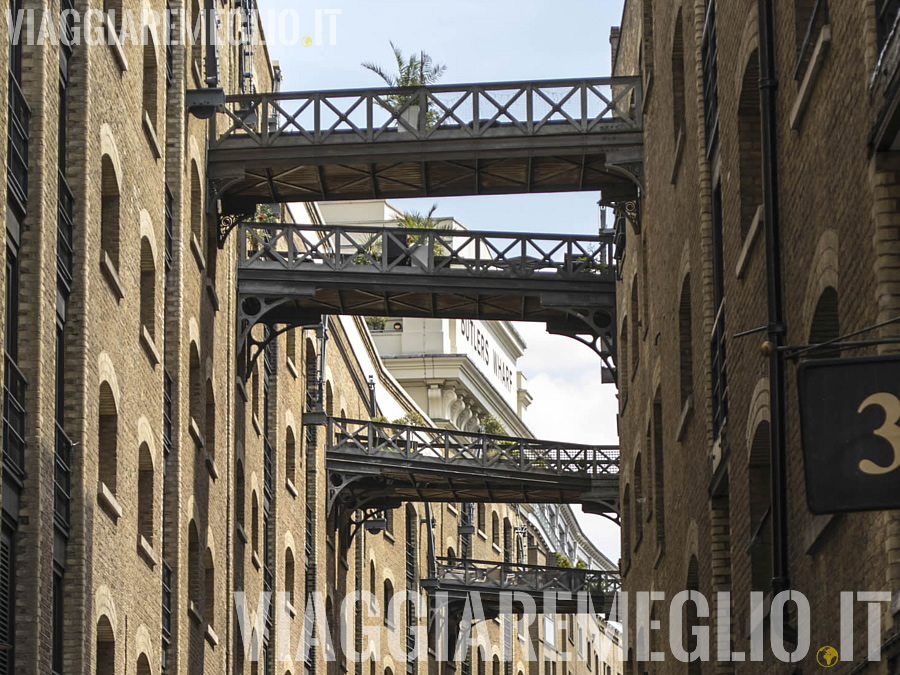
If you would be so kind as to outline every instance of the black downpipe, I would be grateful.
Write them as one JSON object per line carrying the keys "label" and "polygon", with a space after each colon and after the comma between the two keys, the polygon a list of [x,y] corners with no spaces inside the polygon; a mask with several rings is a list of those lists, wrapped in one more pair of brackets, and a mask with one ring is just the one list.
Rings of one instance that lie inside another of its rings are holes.
{"label": "black downpipe", "polygon": [[776,78],[774,0],[759,0],[759,25],[760,47],[759,54],[762,127],[762,147],[768,316],[768,339],[776,348],[770,359],[769,367],[771,476],[771,510],[773,525],[773,591],[777,593],[789,589],[787,521],[785,429],[785,384],[783,350],[786,329],[785,325],[782,278],[782,263],[777,162],[777,82]]}

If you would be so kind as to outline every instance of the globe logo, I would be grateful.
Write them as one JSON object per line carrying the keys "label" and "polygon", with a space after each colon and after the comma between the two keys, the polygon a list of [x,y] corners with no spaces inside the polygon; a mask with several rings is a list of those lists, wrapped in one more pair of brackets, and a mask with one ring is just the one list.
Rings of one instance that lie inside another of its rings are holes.
{"label": "globe logo", "polygon": [[839,653],[834,647],[828,646],[824,646],[818,650],[816,657],[818,662],[822,667],[829,668],[837,664],[839,657]]}
{"label": "globe logo", "polygon": [[310,47],[312,44],[312,39],[310,36],[306,36],[302,38],[301,42],[304,47]]}

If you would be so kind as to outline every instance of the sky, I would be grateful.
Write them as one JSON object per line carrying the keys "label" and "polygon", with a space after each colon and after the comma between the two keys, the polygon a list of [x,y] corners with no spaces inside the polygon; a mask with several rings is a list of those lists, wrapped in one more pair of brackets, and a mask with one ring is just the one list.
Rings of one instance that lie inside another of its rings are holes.
{"label": "sky", "polygon": [[[456,0],[453,4],[431,0],[322,0],[312,3],[283,0],[258,0],[271,59],[279,60],[284,77],[282,91],[362,88],[383,86],[380,79],[360,65],[369,60],[389,69],[393,63],[390,40],[407,53],[423,50],[448,68],[440,83],[492,82],[606,76],[610,74],[609,28],[620,23],[622,0]],[[596,444],[617,443],[615,386],[599,384],[601,360],[588,348],[568,338],[548,335],[541,324],[518,324],[529,347],[519,365],[528,378],[528,387],[534,401],[525,420],[538,438]],[[597,234],[599,221],[597,192],[440,198],[436,215],[453,217],[469,229],[580,234]],[[619,529],[603,517],[584,514],[574,507],[587,536],[614,562],[619,558]],[[403,210],[427,211],[436,200],[393,200]],[[301,46],[304,35],[313,38],[310,47]],[[332,24],[334,28],[334,44],[330,44]],[[317,9],[321,27],[317,32]]]}

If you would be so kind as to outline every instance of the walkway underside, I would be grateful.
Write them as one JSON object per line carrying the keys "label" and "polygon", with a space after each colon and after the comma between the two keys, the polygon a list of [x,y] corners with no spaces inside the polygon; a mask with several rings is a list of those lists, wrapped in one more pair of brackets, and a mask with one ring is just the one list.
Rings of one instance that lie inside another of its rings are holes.
{"label": "walkway underside", "polygon": [[301,325],[314,323],[324,314],[546,322],[551,332],[577,337],[595,348],[611,364],[614,358],[615,273],[612,234],[597,237],[443,230],[408,230],[378,226],[315,226],[311,225],[243,223],[239,230],[241,256],[238,268],[240,345],[256,323]]}
{"label": "walkway underside", "polygon": [[554,567],[490,561],[437,558],[433,574],[420,583],[433,596],[444,592],[451,603],[464,602],[477,593],[478,600],[488,616],[495,616],[504,610],[519,612],[532,607],[524,607],[523,595],[530,599],[536,613],[596,613],[609,614],[617,592],[621,589],[621,578],[618,572]]}
{"label": "walkway underside", "polygon": [[251,213],[257,203],[595,190],[602,190],[609,201],[633,199],[642,173],[642,134],[640,78],[596,78],[591,79],[314,92],[266,93],[227,97],[226,109],[216,116],[216,131],[208,155],[209,176],[224,213]]}
{"label": "walkway underside", "polygon": [[587,446],[349,419],[329,418],[327,422],[326,464],[329,477],[329,513],[339,509],[345,513],[360,509],[393,508],[406,501],[490,503],[579,503],[588,511],[618,518],[618,447]]}

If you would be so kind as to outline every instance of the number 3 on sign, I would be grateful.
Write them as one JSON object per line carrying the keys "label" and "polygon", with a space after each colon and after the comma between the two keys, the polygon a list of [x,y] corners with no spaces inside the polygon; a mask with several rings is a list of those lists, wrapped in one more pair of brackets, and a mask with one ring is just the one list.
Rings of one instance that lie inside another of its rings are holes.
{"label": "number 3 on sign", "polygon": [[857,412],[861,413],[871,406],[879,406],[885,413],[885,423],[872,433],[883,438],[891,445],[893,452],[893,463],[889,466],[882,466],[868,459],[860,460],[859,467],[862,472],[871,475],[884,475],[900,469],[900,423],[900,400],[892,394],[883,392],[871,395],[861,404]]}

